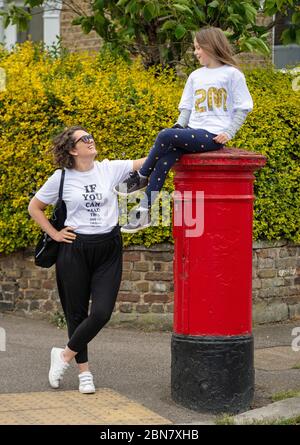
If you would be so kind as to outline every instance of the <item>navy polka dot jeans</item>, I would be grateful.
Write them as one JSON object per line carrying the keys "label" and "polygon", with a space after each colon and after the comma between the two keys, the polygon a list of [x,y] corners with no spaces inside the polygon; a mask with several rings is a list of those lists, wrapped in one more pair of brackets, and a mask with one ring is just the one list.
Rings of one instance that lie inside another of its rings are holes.
{"label": "navy polka dot jeans", "polygon": [[193,129],[189,128],[181,129],[175,129],[171,128],[160,131],[150,152],[142,167],[139,171],[143,176],[150,177],[145,196],[140,203],[144,207],[150,207],[155,200],[164,183],[167,174],[175,162],[179,160],[182,155],[189,153],[197,153],[217,150],[223,148],[224,145],[216,142],[212,139],[217,135],[202,129]]}

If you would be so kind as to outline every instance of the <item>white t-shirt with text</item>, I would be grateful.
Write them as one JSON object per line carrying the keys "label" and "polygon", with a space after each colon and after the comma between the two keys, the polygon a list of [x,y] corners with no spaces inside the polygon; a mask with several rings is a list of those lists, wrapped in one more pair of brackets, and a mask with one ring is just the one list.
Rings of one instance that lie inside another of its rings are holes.
{"label": "white t-shirt with text", "polygon": [[[65,202],[67,210],[67,218],[65,222],[65,226],[71,226],[75,228],[74,232],[81,234],[97,234],[109,232],[118,224],[119,212],[117,195],[113,191],[113,187],[124,180],[133,169],[133,160],[111,160],[106,159],[102,161],[94,161],[94,167],[90,170],[85,172],[81,172],[74,169],[65,169],[65,175],[63,191],[63,199]],[[36,192],[35,197],[44,203],[55,205],[58,199],[60,181],[62,170],[58,169],[48,179],[42,187]]]}
{"label": "white t-shirt with text", "polygon": [[228,65],[222,65],[221,67],[213,68],[202,67],[192,72],[186,82],[179,106],[179,110],[186,109],[191,110],[188,126],[195,129],[203,129],[215,134],[219,134],[226,130],[229,126],[234,113],[238,109],[250,112],[253,108],[253,101],[247,86],[244,74],[235,67]]}

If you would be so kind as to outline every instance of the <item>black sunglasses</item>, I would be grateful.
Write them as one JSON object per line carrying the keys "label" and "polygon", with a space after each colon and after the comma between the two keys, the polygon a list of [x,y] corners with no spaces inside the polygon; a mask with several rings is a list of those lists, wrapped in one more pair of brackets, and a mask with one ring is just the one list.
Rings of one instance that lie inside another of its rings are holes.
{"label": "black sunglasses", "polygon": [[75,145],[80,141],[85,142],[83,143],[88,143],[94,141],[94,139],[92,135],[91,134],[87,134],[80,137],[80,138],[75,141],[74,140],[74,145]]}

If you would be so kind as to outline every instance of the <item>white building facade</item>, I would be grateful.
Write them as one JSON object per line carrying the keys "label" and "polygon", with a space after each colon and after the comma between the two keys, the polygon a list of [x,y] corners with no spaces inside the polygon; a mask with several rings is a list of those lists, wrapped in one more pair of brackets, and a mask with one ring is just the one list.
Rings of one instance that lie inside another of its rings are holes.
{"label": "white building facade", "polygon": [[[21,43],[29,38],[30,34],[32,41],[41,41],[45,43],[45,45],[50,46],[56,43],[57,39],[60,35],[60,19],[62,2],[53,0],[49,0],[44,6],[43,8],[34,8],[34,12],[33,17],[30,23],[28,31],[24,32],[20,32],[15,25],[10,25],[6,28],[4,28],[2,16],[0,19],[0,41],[7,49],[11,49],[16,43]],[[6,0],[0,0],[0,10],[5,10],[6,6]],[[24,4],[22,0],[16,0],[15,3],[18,7]]]}

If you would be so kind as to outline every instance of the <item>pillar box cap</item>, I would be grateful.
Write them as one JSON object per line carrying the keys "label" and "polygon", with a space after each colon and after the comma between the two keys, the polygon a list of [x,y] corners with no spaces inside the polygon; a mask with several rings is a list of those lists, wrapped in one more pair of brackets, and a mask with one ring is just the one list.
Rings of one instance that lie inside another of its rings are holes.
{"label": "pillar box cap", "polygon": [[174,171],[193,170],[205,170],[209,169],[224,170],[246,170],[254,171],[263,167],[266,163],[267,158],[263,155],[258,153],[234,148],[225,148],[219,150],[201,153],[192,153],[181,157],[181,158],[173,167]]}

